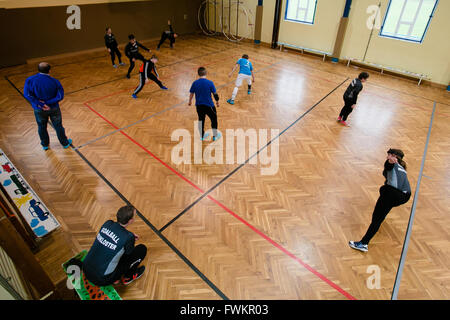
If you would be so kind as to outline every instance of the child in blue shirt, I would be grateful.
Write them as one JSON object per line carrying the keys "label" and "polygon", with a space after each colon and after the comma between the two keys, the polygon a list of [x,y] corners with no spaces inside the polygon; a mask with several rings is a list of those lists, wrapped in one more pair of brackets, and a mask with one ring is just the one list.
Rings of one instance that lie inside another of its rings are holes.
{"label": "child in blue shirt", "polygon": [[200,136],[202,141],[208,137],[208,133],[206,136],[204,133],[204,122],[207,115],[211,121],[211,125],[213,132],[213,139],[214,141],[220,138],[221,134],[217,132],[217,127],[218,125],[216,108],[211,97],[211,93],[214,97],[218,108],[219,106],[219,97],[213,82],[210,80],[206,79],[207,72],[204,67],[200,67],[198,70],[199,79],[193,82],[190,89],[189,106],[193,105],[192,104],[192,100],[195,94],[195,103],[197,111],[198,116]]}
{"label": "child in blue shirt", "polygon": [[239,59],[228,76],[230,77],[239,65],[239,69],[240,68],[239,72],[232,95],[231,99],[227,100],[228,103],[233,105],[236,96],[238,92],[238,88],[242,85],[243,80],[246,80],[248,87],[248,94],[251,94],[251,89],[252,81],[255,81],[252,64],[249,60],[248,54],[244,54],[241,59]]}

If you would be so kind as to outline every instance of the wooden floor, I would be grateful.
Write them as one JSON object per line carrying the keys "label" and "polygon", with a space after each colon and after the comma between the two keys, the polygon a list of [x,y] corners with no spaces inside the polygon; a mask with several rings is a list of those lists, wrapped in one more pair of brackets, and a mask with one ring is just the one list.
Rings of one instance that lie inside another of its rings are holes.
{"label": "wooden floor", "polygon": [[[131,79],[125,79],[126,67],[113,69],[105,51],[50,61],[53,76],[61,80],[67,94],[61,105],[64,126],[76,149],[62,149],[50,128],[51,150],[42,152],[32,109],[21,95],[25,79],[35,72],[35,66],[25,65],[0,70],[0,145],[63,226],[41,242],[38,257],[55,283],[65,279],[60,264],[76,252],[90,247],[99,228],[106,219],[113,218],[118,208],[126,203],[134,205],[141,214],[131,228],[149,249],[145,275],[131,286],[117,288],[124,299],[390,299],[412,205],[412,198],[407,204],[393,209],[365,253],[349,249],[348,240],[359,240],[367,229],[383,178],[381,172],[389,147],[403,148],[413,193],[416,189],[434,102],[436,106],[410,244],[398,299],[450,299],[450,293],[450,167],[450,96],[445,90],[422,86],[418,87],[414,82],[372,72],[358,101],[358,107],[350,116],[350,128],[335,123],[342,104],[342,95],[348,84],[362,70],[324,61],[319,58],[275,50],[251,44],[237,44],[201,36],[186,36],[178,41],[174,51],[165,46],[158,53],[160,78],[170,91],[162,91],[153,83],[146,86],[135,101],[130,96],[138,82],[137,67]],[[177,129],[185,129],[194,134],[195,108],[187,106],[188,92],[199,66],[206,66],[209,78],[215,82],[222,102],[218,111],[219,129],[279,129],[279,171],[273,175],[261,175],[262,164],[173,164],[170,153],[178,141],[171,141],[171,133]],[[252,95],[247,95],[244,84],[240,89],[234,107],[225,102],[231,95],[236,74],[227,77],[236,61],[244,52],[249,55],[256,72]],[[367,280],[373,273],[367,269],[374,265],[381,269],[380,288],[368,289]],[[156,42],[145,44],[155,49]]]}

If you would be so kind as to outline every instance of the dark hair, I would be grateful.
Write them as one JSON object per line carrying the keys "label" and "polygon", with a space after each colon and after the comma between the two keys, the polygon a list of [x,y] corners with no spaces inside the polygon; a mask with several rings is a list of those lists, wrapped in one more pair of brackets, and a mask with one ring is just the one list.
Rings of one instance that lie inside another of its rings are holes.
{"label": "dark hair", "polygon": [[128,206],[124,206],[119,209],[116,216],[117,218],[117,222],[124,225],[126,224],[133,218],[134,214],[134,207],[130,205],[126,205]]}
{"label": "dark hair", "polygon": [[150,59],[150,60],[153,59],[158,59],[156,55],[153,54]]}
{"label": "dark hair", "polygon": [[129,40],[135,39],[135,36],[133,34],[129,34],[131,35],[128,35]]}
{"label": "dark hair", "polygon": [[107,31],[112,28],[108,26],[109,27],[106,27],[105,31]]}
{"label": "dark hair", "polygon": [[249,56],[246,54],[245,53],[242,57],[242,58],[247,59],[249,59]]}
{"label": "dark hair", "polygon": [[363,79],[367,79],[369,78],[369,74],[366,72],[361,72],[358,77],[361,81]]}
{"label": "dark hair", "polygon": [[51,68],[51,66],[47,63],[39,63],[38,67],[38,71],[42,73],[48,74]]}
{"label": "dark hair", "polygon": [[198,70],[198,75],[200,76],[204,76],[208,73],[207,72],[205,67],[199,67]]}
{"label": "dark hair", "polygon": [[391,148],[386,152],[389,154],[395,155],[398,160],[398,162],[406,171],[406,163],[407,162],[403,161],[404,154],[402,150],[398,149],[395,149]]}

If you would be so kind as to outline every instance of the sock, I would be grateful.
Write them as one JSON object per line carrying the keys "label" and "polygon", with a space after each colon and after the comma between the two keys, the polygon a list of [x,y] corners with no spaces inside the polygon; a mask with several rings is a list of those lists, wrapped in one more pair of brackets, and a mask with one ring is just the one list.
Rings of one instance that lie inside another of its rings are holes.
{"label": "sock", "polygon": [[235,87],[232,94],[231,100],[235,100],[235,98],[238,92],[238,87]]}

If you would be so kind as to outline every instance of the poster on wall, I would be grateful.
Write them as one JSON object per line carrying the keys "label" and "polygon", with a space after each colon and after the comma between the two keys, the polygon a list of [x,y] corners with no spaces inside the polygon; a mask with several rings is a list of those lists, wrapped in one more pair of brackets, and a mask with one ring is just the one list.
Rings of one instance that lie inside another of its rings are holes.
{"label": "poster on wall", "polygon": [[39,238],[43,237],[59,227],[60,224],[33,190],[1,149],[0,150],[0,183],[14,203],[17,208],[36,236]]}

